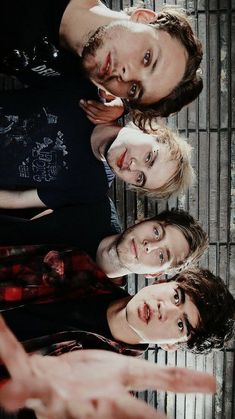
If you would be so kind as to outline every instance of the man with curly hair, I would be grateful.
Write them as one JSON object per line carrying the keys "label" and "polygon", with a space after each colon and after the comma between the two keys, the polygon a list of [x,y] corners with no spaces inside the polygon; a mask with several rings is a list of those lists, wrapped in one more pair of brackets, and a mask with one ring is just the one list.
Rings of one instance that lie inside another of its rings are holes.
{"label": "man with curly hair", "polygon": [[[136,9],[129,15],[122,12],[112,11],[98,0],[62,0],[54,5],[42,2],[37,6],[26,0],[22,4],[17,2],[12,9],[12,2],[4,6],[0,28],[1,49],[0,53],[1,71],[15,74],[27,84],[44,80],[47,85],[72,73],[76,76],[80,64],[77,56],[81,57],[82,65],[89,78],[96,84],[114,95],[125,99],[132,108],[138,110],[135,120],[140,126],[158,116],[168,116],[171,112],[176,112],[196,98],[202,89],[202,80],[197,71],[202,58],[202,50],[201,43],[194,34],[188,19],[184,13],[178,9],[166,7],[157,13],[148,9]],[[7,16],[11,16],[12,22],[9,26]]]}
{"label": "man with curly hair", "polygon": [[[164,280],[145,287],[133,296],[110,282],[98,269],[89,270],[89,258],[84,263],[85,270],[80,274],[75,265],[75,257],[71,261],[65,251],[58,254],[51,251],[45,258],[43,275],[38,271],[31,275],[39,281],[33,285],[41,290],[38,296],[27,294],[27,287],[30,288],[31,279],[18,281],[18,291],[22,282],[29,282],[21,288],[26,290],[20,302],[15,306],[13,299],[16,294],[17,285],[11,287],[6,285],[7,292],[3,294],[4,285],[1,289],[1,299],[11,297],[10,301],[1,302],[2,315],[18,339],[25,343],[26,350],[30,352],[38,351],[45,355],[59,355],[68,351],[83,349],[105,349],[134,356],[140,355],[146,349],[148,344],[156,344],[164,350],[172,350],[184,348],[195,353],[209,353],[213,348],[220,349],[233,337],[235,314],[235,300],[220,277],[214,276],[210,271],[200,268],[189,268],[168,280]],[[65,263],[61,263],[62,255]]]}

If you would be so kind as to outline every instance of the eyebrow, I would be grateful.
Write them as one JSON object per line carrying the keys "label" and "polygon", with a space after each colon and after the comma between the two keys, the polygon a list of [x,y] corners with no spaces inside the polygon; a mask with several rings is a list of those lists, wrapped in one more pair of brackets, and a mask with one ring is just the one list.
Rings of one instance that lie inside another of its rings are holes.
{"label": "eyebrow", "polygon": [[[192,330],[194,329],[190,322],[186,313],[184,313],[183,316],[184,321],[186,329],[187,336],[189,336],[190,335]],[[180,292],[180,296],[181,298],[180,303],[183,304],[185,303],[185,290],[178,286],[178,288]]]}
{"label": "eyebrow", "polygon": [[[167,256],[167,261],[170,261],[171,259],[171,254],[169,248],[165,248]],[[164,224],[163,226],[160,222],[159,224],[160,226],[162,231],[162,235],[161,239],[164,238],[165,234],[166,234]]]}
{"label": "eyebrow", "polygon": [[188,317],[186,313],[184,313],[183,316],[184,321],[186,329],[187,335],[188,336],[190,335],[192,330],[193,330],[193,328],[190,322],[189,321]]}
{"label": "eyebrow", "polygon": [[159,58],[159,55],[153,64],[150,72],[152,74],[154,71],[156,67],[157,62]]}
{"label": "eyebrow", "polygon": [[[152,161],[150,166],[148,167],[151,168],[153,167],[157,157],[158,157],[159,151],[158,149],[157,152],[154,157]],[[141,185],[141,187],[144,187],[146,183],[147,180],[145,175],[143,172],[144,177],[143,181]]]}

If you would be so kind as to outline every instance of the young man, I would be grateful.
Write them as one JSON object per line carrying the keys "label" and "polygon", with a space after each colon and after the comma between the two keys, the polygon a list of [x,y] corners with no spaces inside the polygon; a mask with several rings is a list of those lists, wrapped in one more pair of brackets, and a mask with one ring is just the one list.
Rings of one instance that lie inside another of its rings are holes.
{"label": "young man", "polygon": [[[73,72],[76,76],[78,69],[76,55],[81,56],[83,67],[91,80],[113,94],[126,99],[134,108],[138,108],[142,111],[150,107],[149,119],[159,115],[166,116],[179,110],[197,97],[202,88],[202,82],[197,72],[202,56],[201,44],[195,36],[187,19],[180,11],[169,8],[157,13],[147,9],[138,9],[129,16],[124,13],[110,10],[97,0],[61,0],[54,5],[44,1],[37,5],[25,0],[23,4],[15,3],[12,17],[12,5],[5,4],[1,16],[0,32],[1,46],[1,60],[3,71],[16,72],[27,85],[34,79],[42,79],[50,84],[51,80]],[[12,20],[11,25],[6,24],[10,15]],[[74,52],[74,57],[66,50]]]}
{"label": "young man", "polygon": [[[27,355],[22,347],[7,327],[2,318],[0,318],[0,355],[2,362],[7,369],[11,379],[0,388],[0,399],[1,405],[11,412],[24,406],[32,407],[38,418],[68,419],[72,417],[82,419],[120,419],[162,419],[166,417],[142,401],[135,398],[129,393],[130,389],[135,390],[143,390],[147,388],[180,392],[189,392],[212,393],[216,392],[216,385],[215,378],[208,374],[183,368],[163,368],[143,360],[127,357],[122,355],[99,350],[76,351],[64,354],[59,357],[43,357],[39,355]],[[14,414],[14,418],[24,418],[35,417],[33,412],[24,410]],[[12,413],[8,414],[1,411],[1,418],[12,418]]]}
{"label": "young man", "polygon": [[76,246],[77,250],[86,252],[96,261],[98,265],[109,278],[115,278],[131,273],[155,275],[165,272],[170,272],[183,269],[189,264],[197,261],[205,251],[208,243],[206,234],[196,220],[186,212],[177,210],[165,211],[151,219],[140,222],[129,228],[121,234],[113,234],[113,228],[106,237],[105,232],[112,227],[110,217],[110,206],[107,216],[101,211],[105,208],[103,203],[97,206],[80,206],[81,211],[79,215],[77,207],[72,208],[74,220],[71,219],[71,208],[61,209],[43,217],[29,221],[15,219],[11,217],[1,217],[1,244],[44,244],[67,244]]}
{"label": "young man", "polygon": [[190,163],[191,151],[191,146],[180,136],[164,125],[160,125],[156,126],[154,131],[149,130],[145,133],[135,127],[133,124],[122,128],[119,126],[104,124],[95,127],[91,136],[91,145],[94,155],[99,159],[106,161],[116,175],[135,189],[157,199],[168,198],[172,195],[177,195],[185,192],[191,185],[194,177],[194,173]]}
{"label": "young man", "polygon": [[[232,335],[235,316],[235,301],[221,279],[204,269],[188,269],[174,276],[170,281],[157,283],[143,288],[133,296],[113,284],[109,280],[86,255],[70,255],[68,251],[51,251],[47,253],[41,266],[38,259],[33,272],[21,265],[14,265],[13,278],[6,283],[2,282],[1,293],[1,311],[8,325],[19,340],[23,342],[27,351],[32,352],[38,351],[45,355],[59,355],[65,351],[84,349],[106,349],[135,356],[144,351],[149,343],[156,344],[166,350],[183,347],[196,353],[208,352],[214,348],[222,348]],[[18,305],[14,302],[14,297],[18,297]],[[35,260],[33,253],[31,257]]]}
{"label": "young man", "polygon": [[173,193],[178,194],[186,190],[192,182],[193,172],[190,162],[191,147],[177,134],[164,126],[159,126],[154,133],[146,134],[137,129],[127,127],[123,128],[117,124],[101,125],[95,128],[92,135],[92,125],[78,106],[78,100],[85,91],[89,97],[97,97],[96,88],[87,81],[80,87],[68,83],[59,89],[25,89],[18,91],[6,92],[0,96],[0,208],[9,208],[48,207],[53,209],[62,206],[95,201],[102,199],[107,191],[109,180],[115,176],[107,164],[104,166],[94,158],[101,160],[106,156],[107,162],[121,179],[159,198],[167,197]]}

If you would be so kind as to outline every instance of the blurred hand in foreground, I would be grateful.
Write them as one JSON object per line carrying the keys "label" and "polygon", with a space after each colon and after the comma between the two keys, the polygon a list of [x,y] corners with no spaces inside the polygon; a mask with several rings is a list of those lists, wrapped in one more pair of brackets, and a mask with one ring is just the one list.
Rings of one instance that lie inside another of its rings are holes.
{"label": "blurred hand in foreground", "polygon": [[212,393],[216,392],[216,385],[215,378],[208,374],[182,368],[175,368],[159,367],[147,361],[133,358],[101,350],[83,350],[64,354],[58,357],[50,357],[38,355],[28,355],[5,324],[4,320],[0,316],[0,356],[2,361],[9,373],[11,378],[0,385],[0,405],[8,410],[13,411],[23,407],[32,407],[39,419],[89,419],[162,419],[166,417],[152,408],[142,401],[135,399],[128,391],[133,390],[158,389],[184,393],[191,392]]}

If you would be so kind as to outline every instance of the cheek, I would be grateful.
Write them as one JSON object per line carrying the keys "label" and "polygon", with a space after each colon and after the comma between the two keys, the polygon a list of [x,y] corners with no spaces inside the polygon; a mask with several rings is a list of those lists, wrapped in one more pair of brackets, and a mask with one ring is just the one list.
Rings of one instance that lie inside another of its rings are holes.
{"label": "cheek", "polygon": [[106,83],[105,82],[103,83],[105,88],[107,89],[107,91],[115,96],[123,98],[127,97],[128,88],[128,84],[123,82],[120,82],[115,79],[111,80]]}

